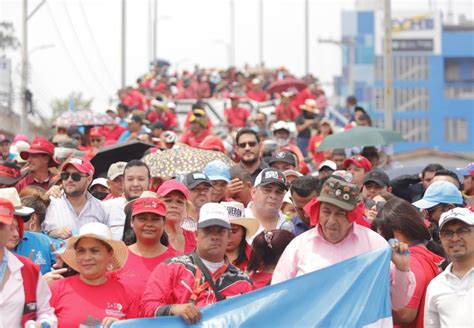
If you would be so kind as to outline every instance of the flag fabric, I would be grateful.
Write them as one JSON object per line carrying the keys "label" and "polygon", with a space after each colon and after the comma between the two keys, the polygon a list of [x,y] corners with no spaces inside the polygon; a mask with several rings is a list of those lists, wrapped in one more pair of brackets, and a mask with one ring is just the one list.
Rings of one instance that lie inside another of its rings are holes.
{"label": "flag fabric", "polygon": [[[190,327],[349,327],[392,327],[390,292],[390,269],[391,247],[384,247],[349,259],[328,267],[275,285],[269,286],[247,294],[225,300],[215,304],[202,308],[202,321]],[[113,328],[144,327],[189,327],[181,317],[158,317],[120,321],[113,324]]]}

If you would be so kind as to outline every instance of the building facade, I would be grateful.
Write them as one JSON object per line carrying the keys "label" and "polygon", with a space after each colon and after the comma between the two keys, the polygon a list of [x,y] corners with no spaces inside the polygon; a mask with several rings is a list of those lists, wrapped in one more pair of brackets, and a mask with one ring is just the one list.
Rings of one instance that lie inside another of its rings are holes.
{"label": "building facade", "polygon": [[[474,153],[474,24],[468,23],[452,26],[442,25],[441,13],[429,12],[408,12],[392,13],[392,32],[394,128],[411,142],[395,145],[396,151],[407,151],[425,147],[448,151]],[[349,80],[353,83],[354,92],[359,104],[367,110],[372,118],[375,126],[383,126],[384,113],[383,48],[384,37],[383,10],[365,10],[347,11],[342,13],[342,43],[346,44],[343,55],[343,73],[341,77],[336,78],[336,93],[342,97],[348,96]]]}

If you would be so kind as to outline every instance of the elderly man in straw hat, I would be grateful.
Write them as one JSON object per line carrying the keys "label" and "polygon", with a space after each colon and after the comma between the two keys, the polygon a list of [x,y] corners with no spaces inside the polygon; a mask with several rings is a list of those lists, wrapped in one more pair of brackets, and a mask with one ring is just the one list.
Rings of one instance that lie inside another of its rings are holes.
{"label": "elderly man in straw hat", "polygon": [[62,256],[63,261],[79,274],[54,281],[50,286],[52,293],[51,304],[54,308],[60,327],[67,326],[71,327],[103,325],[108,328],[114,321],[136,317],[137,313],[136,300],[129,293],[123,285],[117,281],[115,277],[106,273],[116,271],[123,267],[128,257],[128,249],[122,241],[113,240],[110,229],[106,225],[96,222],[91,222],[81,227],[79,234],[68,239],[67,246]]}
{"label": "elderly man in straw hat", "polygon": [[230,263],[225,255],[230,236],[231,223],[230,223],[228,211],[224,205],[215,203],[207,203],[201,209],[196,233],[197,245],[195,252],[171,258],[158,266],[151,275],[140,305],[140,315],[146,317],[175,315],[181,317],[188,323],[195,323],[199,321],[201,316],[199,308],[216,302],[231,296],[235,296],[252,291],[252,283],[248,276]]}
{"label": "elderly man in straw hat", "polygon": [[[363,212],[362,207],[358,206],[359,188],[355,185],[331,176],[324,184],[316,202],[311,203],[310,215],[317,224],[314,228],[298,236],[288,245],[280,259],[273,275],[272,284],[287,280],[307,273],[312,272],[361,254],[387,245],[387,241],[375,232],[354,222]],[[411,298],[416,284],[413,274],[410,270],[410,258],[407,244],[396,241],[393,245],[391,273],[391,295],[393,308],[397,309],[405,306]]]}

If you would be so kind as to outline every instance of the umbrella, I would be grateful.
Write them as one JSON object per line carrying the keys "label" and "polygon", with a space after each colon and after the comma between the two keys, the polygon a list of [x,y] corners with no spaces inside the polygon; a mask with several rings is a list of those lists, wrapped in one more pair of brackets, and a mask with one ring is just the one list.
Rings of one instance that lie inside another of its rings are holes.
{"label": "umbrella", "polygon": [[141,159],[146,151],[150,148],[155,146],[136,140],[127,142],[113,145],[102,148],[91,160],[92,165],[94,166],[95,170],[94,178],[106,174],[111,164],[121,161],[127,162],[134,159]]}
{"label": "umbrella", "polygon": [[360,126],[352,128],[346,131],[326,136],[318,148],[318,151],[333,149],[349,148],[353,147],[376,146],[397,143],[405,141],[400,134],[394,131],[380,128]]}
{"label": "umbrella", "polygon": [[89,110],[81,110],[79,111],[69,111],[62,114],[54,121],[54,126],[64,127],[79,126],[96,126],[110,124],[115,124],[114,120],[106,113],[99,113],[93,112]]}
{"label": "umbrella", "polygon": [[233,166],[235,163],[223,153],[219,151],[204,150],[192,147],[182,146],[182,147],[170,149],[159,153],[153,153],[144,157],[144,162],[149,166],[152,177],[158,177],[167,178],[182,175],[196,171],[200,171],[202,172],[206,164],[214,160],[220,160],[229,166]]}
{"label": "umbrella", "polygon": [[287,79],[278,80],[272,83],[268,86],[266,91],[269,93],[280,93],[285,91],[291,88],[295,88],[299,91],[305,89],[307,86],[306,82],[300,79],[291,78],[287,78]]}

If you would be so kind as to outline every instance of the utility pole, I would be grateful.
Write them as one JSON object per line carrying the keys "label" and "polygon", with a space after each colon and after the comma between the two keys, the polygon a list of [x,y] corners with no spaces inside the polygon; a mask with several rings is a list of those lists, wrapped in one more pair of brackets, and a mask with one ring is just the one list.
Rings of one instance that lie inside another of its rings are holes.
{"label": "utility pole", "polygon": [[20,98],[21,100],[21,108],[20,129],[21,133],[28,134],[29,130],[28,111],[28,104],[27,96],[29,73],[28,43],[28,21],[40,8],[44,4],[46,0],[42,0],[29,15],[28,12],[28,0],[23,0],[22,25],[22,57],[21,92]]}
{"label": "utility pole", "polygon": [[230,49],[229,53],[230,51],[229,58],[230,66],[235,66],[235,5],[234,0],[230,0]]}
{"label": "utility pole", "polygon": [[259,0],[259,61],[262,68],[264,65],[264,52],[263,48],[264,40],[264,34],[263,30],[264,26],[263,9],[263,0]]}
{"label": "utility pole", "polygon": [[393,101],[392,78],[392,33],[391,10],[391,0],[384,0],[384,29],[385,31],[383,63],[384,69],[384,114],[385,128],[392,130],[394,128],[393,121]]}
{"label": "utility pole", "polygon": [[126,83],[126,0],[122,0],[122,13],[121,17],[122,21],[121,32],[121,87],[125,89]]}
{"label": "utility pole", "polygon": [[22,26],[23,30],[22,37],[22,59],[21,92],[21,116],[20,127],[21,133],[27,133],[29,128],[28,120],[27,101],[26,96],[28,80],[28,24],[27,26],[28,18],[28,0],[23,0],[23,5]]}
{"label": "utility pole", "polygon": [[157,30],[158,24],[157,9],[158,5],[157,0],[152,0],[154,1],[153,6],[153,31],[152,33],[153,37],[153,41],[152,62],[154,62],[157,58]]}
{"label": "utility pole", "polygon": [[305,39],[305,43],[304,41],[305,47],[305,51],[304,49],[305,57],[305,75],[309,74],[309,0],[305,0],[305,9],[304,7],[305,15],[305,34],[304,32]]}

